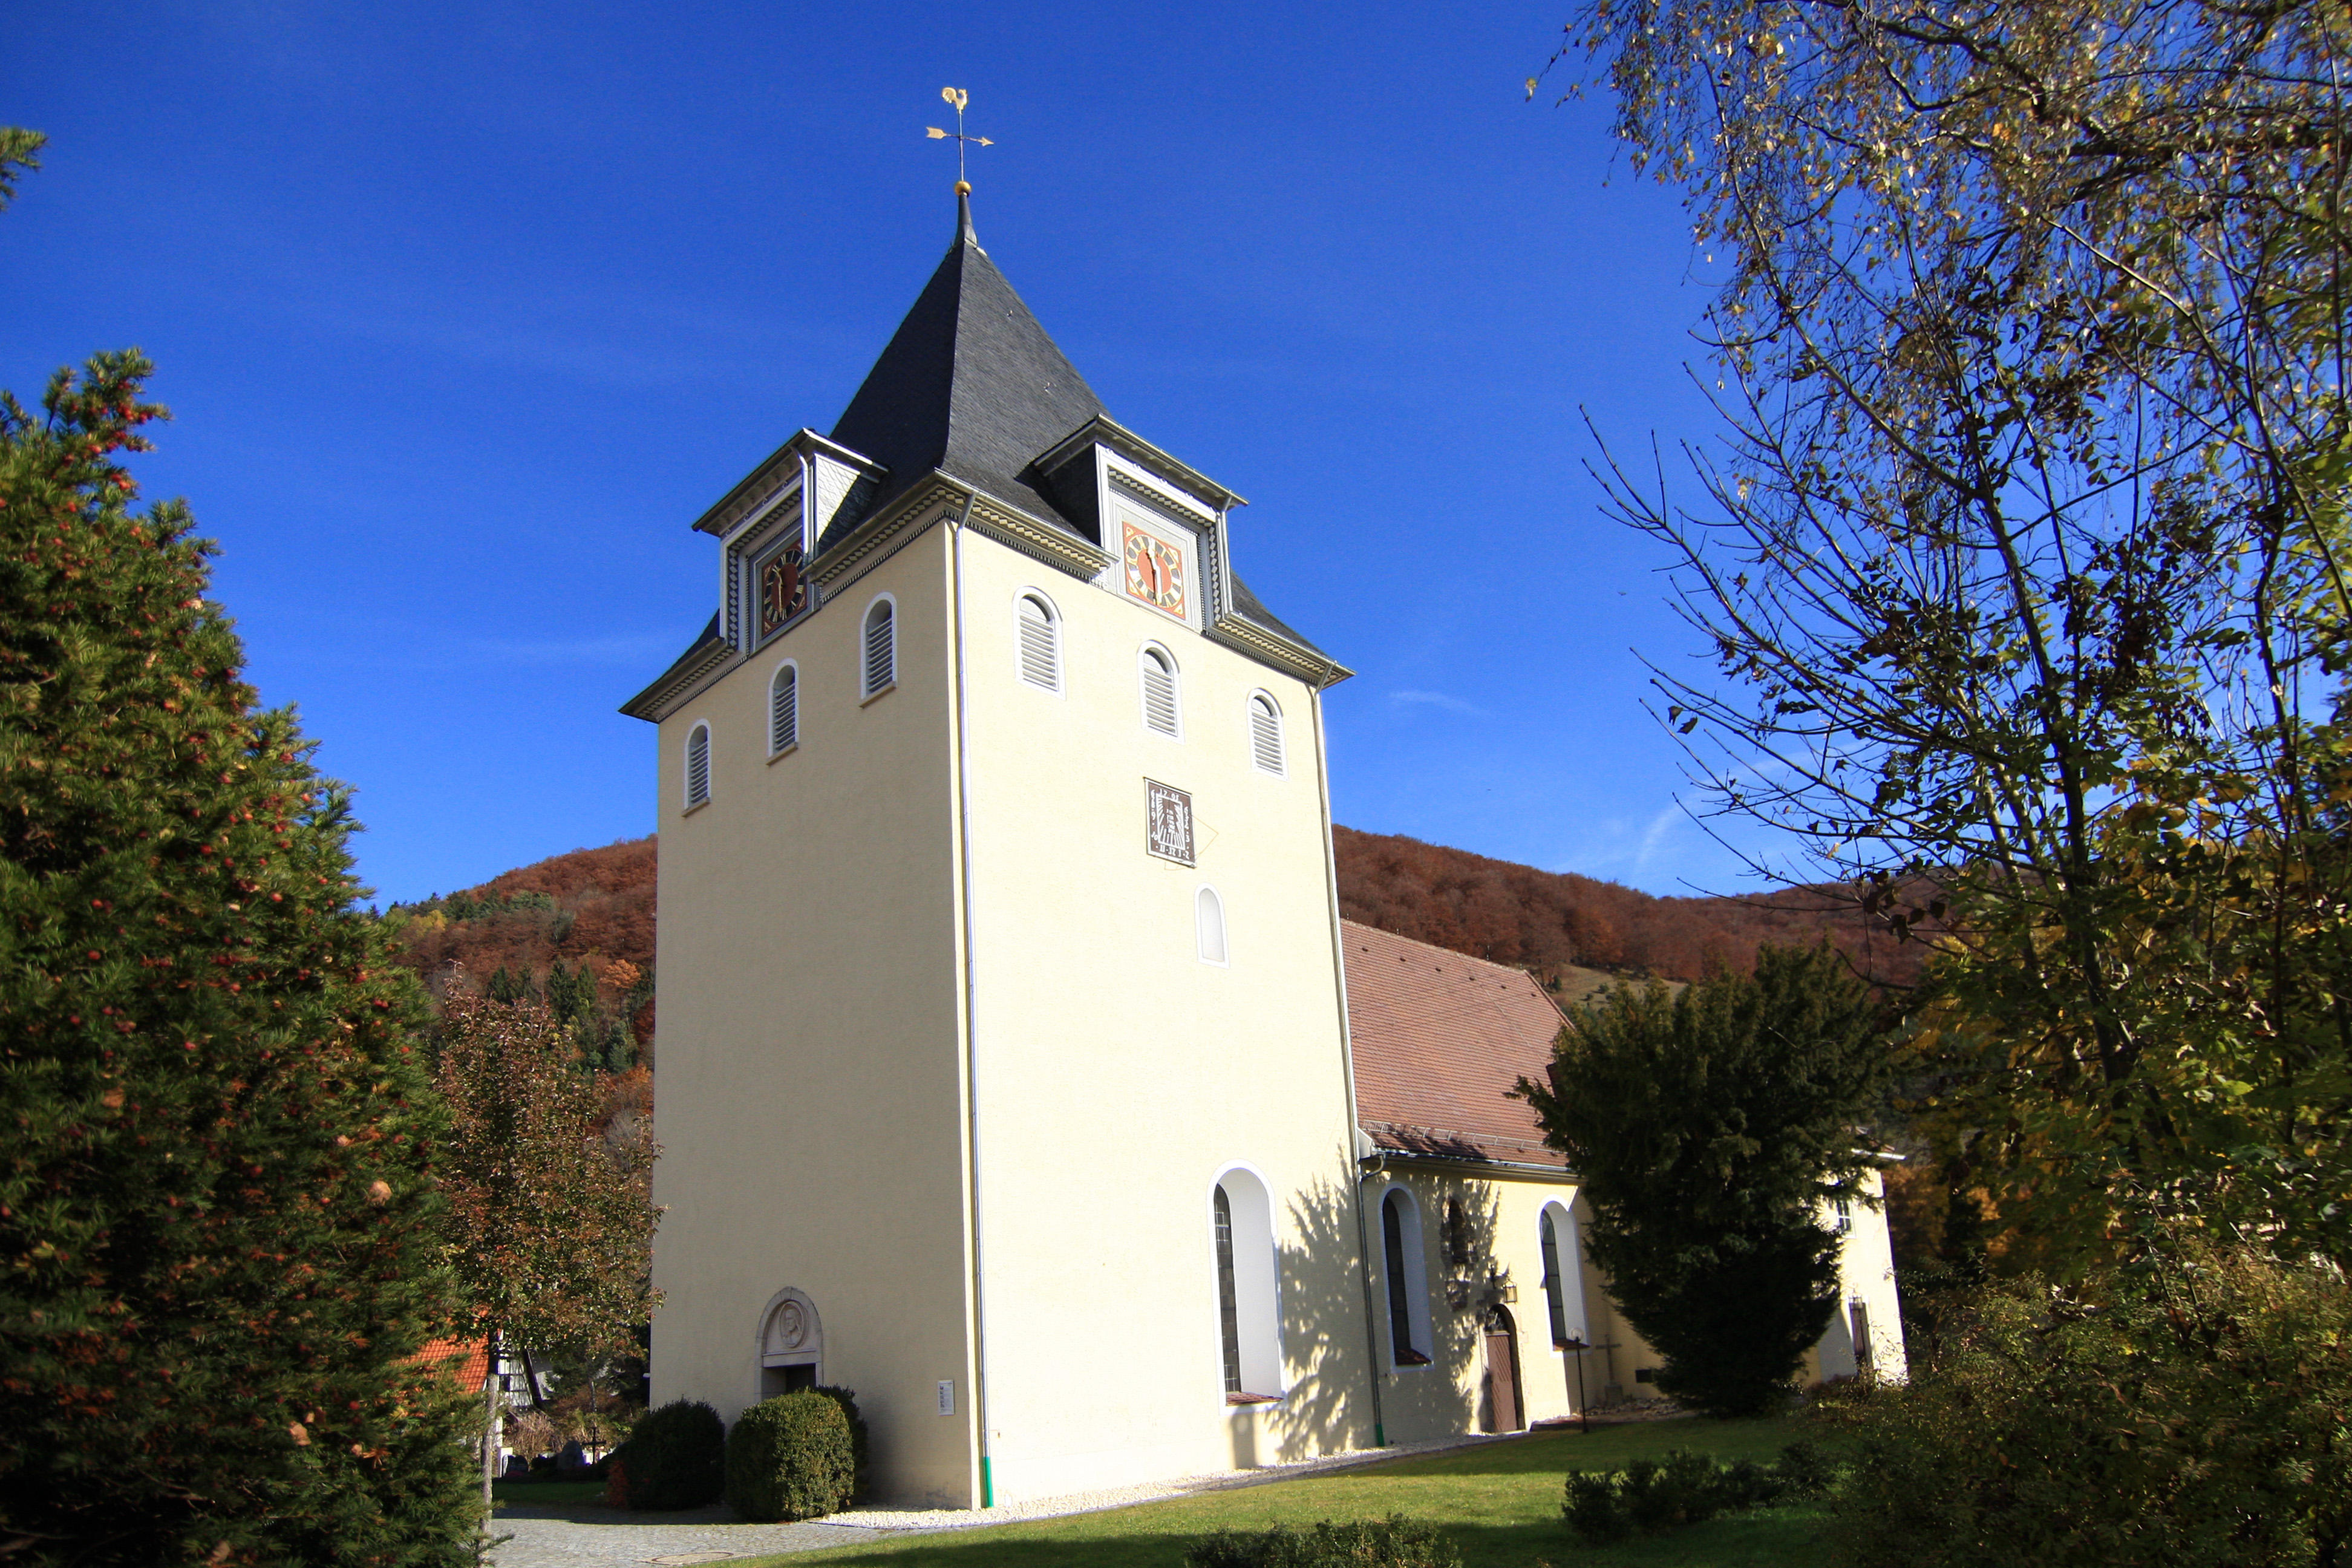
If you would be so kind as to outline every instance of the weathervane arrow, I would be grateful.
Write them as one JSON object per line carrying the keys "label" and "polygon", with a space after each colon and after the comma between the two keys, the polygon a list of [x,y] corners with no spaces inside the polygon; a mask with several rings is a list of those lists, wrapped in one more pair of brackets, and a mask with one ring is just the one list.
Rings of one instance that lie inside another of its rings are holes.
{"label": "weathervane arrow", "polygon": [[954,107],[957,116],[957,130],[952,132],[935,127],[926,127],[929,139],[953,140],[958,142],[959,166],[958,193],[969,195],[970,188],[965,167],[965,154],[969,145],[989,146],[993,144],[990,138],[967,135],[963,131],[963,114],[968,102],[968,93],[950,85],[941,89],[941,99]]}

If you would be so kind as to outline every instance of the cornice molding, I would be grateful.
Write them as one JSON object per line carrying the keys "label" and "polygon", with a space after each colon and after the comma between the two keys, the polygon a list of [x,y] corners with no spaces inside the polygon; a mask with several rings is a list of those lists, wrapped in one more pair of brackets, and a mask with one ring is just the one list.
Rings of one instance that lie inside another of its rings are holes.
{"label": "cornice molding", "polygon": [[1206,633],[1210,637],[1296,677],[1319,692],[1352,676],[1355,672],[1309,648],[1234,612],[1221,615]]}
{"label": "cornice molding", "polygon": [[739,661],[740,657],[724,638],[713,639],[698,653],[678,664],[621,707],[620,713],[658,724],[662,722],[725,668]]}

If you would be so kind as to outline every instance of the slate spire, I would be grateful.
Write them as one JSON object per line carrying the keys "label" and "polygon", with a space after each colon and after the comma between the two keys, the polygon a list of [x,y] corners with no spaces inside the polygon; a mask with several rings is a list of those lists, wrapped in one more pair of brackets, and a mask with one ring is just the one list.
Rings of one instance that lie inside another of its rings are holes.
{"label": "slate spire", "polygon": [[1106,410],[976,241],[967,186],[959,182],[957,233],[948,251],[830,434],[835,441],[885,466],[889,471],[877,508],[937,468],[1041,516],[1058,516],[1049,502],[1020,478],[1032,460]]}

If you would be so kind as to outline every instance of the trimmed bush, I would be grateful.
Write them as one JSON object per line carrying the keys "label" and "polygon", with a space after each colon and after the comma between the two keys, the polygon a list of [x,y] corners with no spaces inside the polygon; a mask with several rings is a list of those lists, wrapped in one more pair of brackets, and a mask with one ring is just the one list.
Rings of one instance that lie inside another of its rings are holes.
{"label": "trimmed bush", "polygon": [[1571,1531],[1589,1544],[1602,1545],[1700,1523],[1721,1513],[1743,1511],[1822,1493],[1836,1475],[1835,1469],[1815,1446],[1801,1442],[1790,1445],[1770,1467],[1744,1459],[1724,1466],[1704,1455],[1678,1448],[1661,1460],[1638,1458],[1618,1471],[1571,1472],[1566,1479],[1563,1515]]}
{"label": "trimmed bush", "polygon": [[839,1385],[818,1385],[814,1391],[834,1400],[843,1410],[850,1433],[855,1475],[853,1498],[862,1498],[867,1494],[869,1479],[869,1448],[868,1429],[858,1409],[854,1391]]}
{"label": "trimmed bush", "polygon": [[843,1403],[828,1391],[808,1388],[769,1399],[745,1411],[727,1437],[724,1494],[730,1506],[744,1519],[763,1521],[805,1520],[838,1512],[850,1500],[857,1485],[852,1429]]}
{"label": "trimmed bush", "polygon": [[639,1420],[610,1462],[608,1496],[621,1506],[635,1510],[674,1510],[701,1506],[719,1500],[724,1492],[726,1448],[724,1426],[712,1407],[700,1402],[679,1400],[654,1410]]}
{"label": "trimmed bush", "polygon": [[1192,1542],[1183,1560],[1188,1568],[1462,1568],[1463,1555],[1433,1525],[1394,1513],[1382,1521],[1319,1522],[1304,1531],[1280,1526],[1264,1532],[1220,1531]]}

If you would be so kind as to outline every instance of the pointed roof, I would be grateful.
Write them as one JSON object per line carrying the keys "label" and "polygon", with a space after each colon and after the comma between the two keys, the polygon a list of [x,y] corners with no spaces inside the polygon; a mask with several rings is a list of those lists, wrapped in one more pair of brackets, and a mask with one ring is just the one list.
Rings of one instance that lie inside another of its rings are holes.
{"label": "pointed roof", "polygon": [[830,434],[833,440],[887,467],[889,475],[869,514],[937,468],[1045,518],[1059,518],[1058,510],[1020,477],[1035,457],[1107,410],[978,244],[971,225],[968,196],[960,194],[958,232],[947,253]]}

